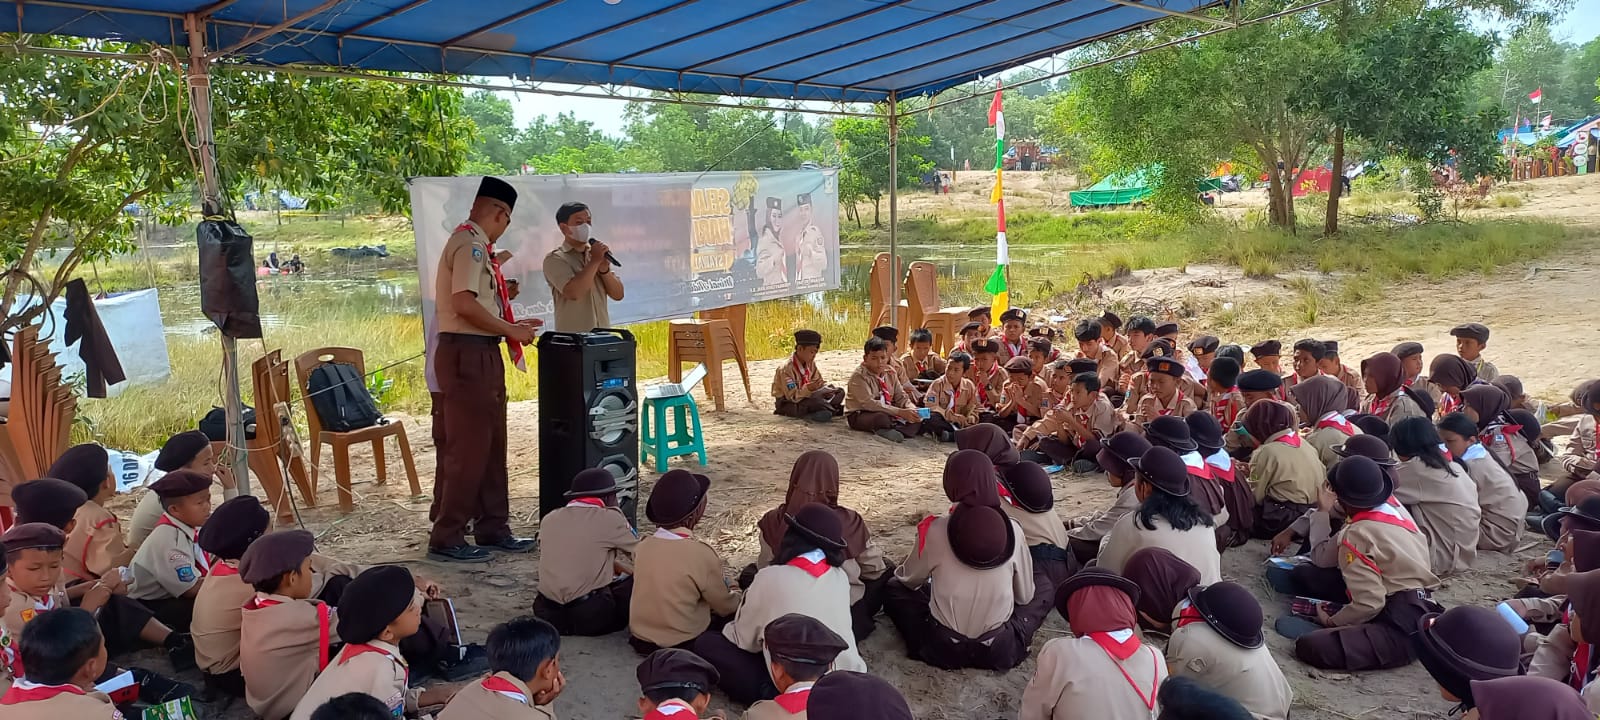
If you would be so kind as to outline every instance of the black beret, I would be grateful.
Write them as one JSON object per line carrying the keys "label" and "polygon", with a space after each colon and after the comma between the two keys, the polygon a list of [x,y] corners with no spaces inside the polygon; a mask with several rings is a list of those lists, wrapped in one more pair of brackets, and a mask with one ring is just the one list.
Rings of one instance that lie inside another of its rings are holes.
{"label": "black beret", "polygon": [[1184,373],[1184,366],[1174,358],[1162,356],[1148,358],[1146,362],[1147,368],[1151,373],[1166,374],[1175,377],[1182,377]]}
{"label": "black beret", "polygon": [[835,671],[826,674],[814,685],[806,703],[806,716],[812,720],[913,720],[913,715],[903,695],[886,681],[871,674],[847,671]]}
{"label": "black beret", "polygon": [[789,613],[769,622],[763,630],[765,648],[773,658],[805,664],[825,666],[830,665],[838,655],[850,647],[845,641],[819,620],[801,614]]}
{"label": "black beret", "polygon": [[991,308],[988,306],[977,306],[968,311],[967,317],[970,319],[991,315]]}
{"label": "black beret", "polygon": [[73,518],[76,512],[87,500],[85,492],[74,484],[55,478],[45,477],[18,484],[12,488],[11,495],[17,511],[17,522],[22,523],[46,523],[63,529]]}
{"label": "black beret", "polygon": [[1413,356],[1424,354],[1424,347],[1420,342],[1408,341],[1397,344],[1391,351],[1394,355],[1402,359]]}
{"label": "black beret", "polygon": [[1001,314],[1000,321],[1004,323],[1011,320],[1015,320],[1022,323],[1026,323],[1027,317],[1027,312],[1019,308],[1011,308]]}
{"label": "black beret", "polygon": [[7,553],[30,549],[59,550],[64,547],[66,540],[65,533],[58,527],[45,523],[19,523],[0,536],[0,543]]}
{"label": "black beret", "polygon": [[969,322],[961,327],[959,334],[964,335],[970,332],[974,332],[981,331],[982,327],[982,323],[975,322]]}
{"label": "black beret", "polygon": [[1281,356],[1282,343],[1277,340],[1268,340],[1253,345],[1250,349],[1251,355],[1256,358]]}
{"label": "black beret", "polygon": [[1154,341],[1150,342],[1142,353],[1140,358],[1145,359],[1156,357],[1172,356],[1175,355],[1175,348],[1173,343],[1167,338],[1159,338]]}
{"label": "black beret", "polygon": [[476,193],[476,197],[493,199],[502,202],[507,205],[508,209],[514,209],[518,196],[516,190],[507,182],[493,176],[484,176]]}
{"label": "black beret", "polygon": [[314,550],[314,536],[306,530],[283,530],[264,535],[250,543],[240,559],[239,574],[244,582],[253,584],[272,579],[292,570],[298,569],[302,563]]}
{"label": "black beret", "polygon": [[154,465],[156,469],[166,472],[178,470],[193,461],[199,453],[210,445],[210,439],[203,433],[197,430],[180,433],[169,438],[158,453]]}
{"label": "black beret", "polygon": [[794,338],[797,346],[819,346],[822,342],[822,335],[817,331],[806,329],[802,329],[794,332]]}
{"label": "black beret", "polygon": [[1215,336],[1209,335],[1203,335],[1193,339],[1187,346],[1192,351],[1197,351],[1202,354],[1214,352],[1220,346],[1220,339]]}
{"label": "black beret", "polygon": [[699,656],[689,651],[673,648],[655,650],[635,670],[642,694],[667,689],[689,689],[698,694],[710,695],[721,678],[717,669]]}
{"label": "black beret", "polygon": [[1330,355],[1335,355],[1339,354],[1339,344],[1337,340],[1325,340],[1320,341],[1326,353]]}
{"label": "black beret", "polygon": [[79,487],[86,495],[96,495],[108,476],[109,468],[109,455],[106,449],[98,444],[88,443],[74,446],[62,453],[44,474],[46,477],[58,478]]}
{"label": "black beret", "polygon": [[167,473],[148,487],[161,498],[177,498],[208,491],[212,483],[212,478],[194,471],[182,470]]}
{"label": "black beret", "polygon": [[207,520],[197,538],[197,542],[203,550],[226,560],[236,560],[241,558],[254,540],[262,536],[270,525],[270,514],[255,496],[240,495],[218,505]]}
{"label": "black beret", "polygon": [[1087,358],[1077,358],[1067,361],[1067,366],[1070,372],[1074,375],[1085,372],[1097,372],[1098,368],[1098,360]]}
{"label": "black beret", "polygon": [[1486,343],[1489,338],[1490,332],[1489,328],[1482,324],[1478,323],[1466,323],[1455,327],[1450,330],[1450,335],[1460,338],[1468,338],[1476,340],[1481,343]]}
{"label": "black beret", "polygon": [[1154,334],[1161,336],[1173,335],[1179,333],[1179,325],[1174,322],[1166,322],[1156,326],[1154,330]]}
{"label": "black beret", "polygon": [[1263,369],[1255,369],[1240,374],[1237,379],[1237,387],[1246,392],[1269,392],[1280,388],[1283,383],[1282,377],[1271,371]]}
{"label": "black beret", "polygon": [[1006,362],[1005,369],[1008,373],[1025,374],[1031,374],[1033,371],[1032,363],[1029,358],[1020,356],[1012,358]]}
{"label": "black beret", "polygon": [[1209,371],[1209,378],[1224,388],[1234,387],[1241,373],[1241,366],[1234,358],[1220,357],[1214,360]]}
{"label": "black beret", "polygon": [[893,342],[897,343],[899,338],[899,330],[892,326],[881,326],[871,330],[871,335],[889,342]]}
{"label": "black beret", "polygon": [[409,570],[400,565],[379,565],[367,569],[350,582],[340,599],[340,607],[349,611],[339,613],[337,633],[345,643],[367,643],[378,637],[383,630],[409,608],[417,593],[414,580]]}

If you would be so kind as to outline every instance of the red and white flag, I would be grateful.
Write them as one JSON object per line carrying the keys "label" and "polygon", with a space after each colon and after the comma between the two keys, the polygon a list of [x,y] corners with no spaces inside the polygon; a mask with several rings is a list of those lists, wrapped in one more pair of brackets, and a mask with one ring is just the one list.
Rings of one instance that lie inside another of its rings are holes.
{"label": "red and white flag", "polygon": [[1549,129],[1552,123],[1553,117],[1551,114],[1548,114],[1543,117],[1540,124],[1542,129]]}
{"label": "red and white flag", "polygon": [[1542,87],[1530,93],[1528,97],[1531,102],[1537,104],[1541,102],[1542,98]]}

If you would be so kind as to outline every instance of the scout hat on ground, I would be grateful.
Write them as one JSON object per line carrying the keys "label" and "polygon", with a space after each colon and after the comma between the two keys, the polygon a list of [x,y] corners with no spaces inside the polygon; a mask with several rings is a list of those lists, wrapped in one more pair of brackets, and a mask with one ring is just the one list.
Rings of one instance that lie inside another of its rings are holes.
{"label": "scout hat on ground", "polygon": [[1554,512],[1543,517],[1542,526],[1545,534],[1553,540],[1558,540],[1563,532],[1574,529],[1600,531],[1600,495],[1583,498],[1576,506],[1563,507]]}
{"label": "scout hat on ground", "polygon": [[1038,463],[1023,461],[1004,469],[1004,481],[1015,504],[1027,512],[1036,514],[1050,511],[1053,506],[1053,489],[1048,473]]}
{"label": "scout hat on ground", "polygon": [[1242,369],[1238,361],[1232,358],[1220,357],[1214,360],[1208,374],[1209,378],[1223,388],[1231,388],[1235,386]]}
{"label": "scout hat on ground", "polygon": [[822,335],[817,331],[806,329],[802,329],[794,331],[794,338],[797,347],[812,346],[819,346],[822,342]]}
{"label": "scout hat on ground", "polygon": [[514,210],[518,195],[515,189],[507,182],[493,176],[484,176],[475,195],[480,198],[488,198],[499,201],[505,204],[508,210]]}
{"label": "scout hat on ground", "polygon": [[946,524],[948,540],[953,553],[960,562],[975,569],[991,569],[1005,564],[1013,554],[1017,540],[1013,522],[997,507],[958,504],[951,512]]}
{"label": "scout hat on ground", "polygon": [[1489,328],[1482,324],[1478,323],[1466,323],[1456,326],[1451,329],[1449,334],[1458,338],[1464,338],[1476,340],[1480,343],[1485,343],[1489,340],[1490,332]]}
{"label": "scout hat on ground", "polygon": [[1128,596],[1130,605],[1136,605],[1141,592],[1139,586],[1132,581],[1112,571],[1098,567],[1087,567],[1065,580],[1055,592],[1054,604],[1064,618],[1068,618],[1068,606],[1071,596],[1078,591],[1090,587],[1108,587],[1120,591]]}
{"label": "scout hat on ground", "polygon": [[1283,383],[1282,377],[1271,371],[1263,369],[1256,369],[1241,373],[1236,380],[1236,386],[1243,392],[1271,392],[1281,387]]}
{"label": "scout hat on ground", "polygon": [[36,522],[17,524],[0,536],[0,546],[3,546],[7,554],[30,549],[59,550],[63,548],[66,540],[65,533],[59,528],[45,523]]}
{"label": "scout hat on ground", "polygon": [[1208,455],[1215,453],[1224,447],[1223,430],[1217,419],[1209,413],[1197,412],[1187,416],[1184,420],[1189,429],[1190,436],[1202,452]]}
{"label": "scout hat on ground", "polygon": [[785,516],[789,529],[798,533],[824,550],[843,550],[846,546],[843,536],[842,524],[838,514],[830,507],[821,503],[811,502],[804,505],[794,514]]}
{"label": "scout hat on ground", "polygon": [[378,565],[364,571],[348,584],[340,600],[340,606],[360,610],[339,614],[337,632],[345,643],[367,643],[378,637],[384,629],[409,608],[417,593],[413,576],[406,567],[395,565]]}
{"label": "scout hat on ground", "polygon": [[1105,441],[1096,456],[1096,461],[1109,473],[1118,477],[1131,480],[1135,470],[1130,461],[1140,457],[1152,447],[1149,441],[1137,433],[1124,430],[1113,435]]}
{"label": "scout hat on ground", "polygon": [[1362,434],[1349,437],[1343,444],[1333,446],[1333,452],[1342,457],[1364,456],[1372,460],[1382,467],[1393,467],[1399,464],[1388,445],[1382,438],[1372,435]]}
{"label": "scout hat on ground", "polygon": [[1398,344],[1392,348],[1391,353],[1402,360],[1414,356],[1420,355],[1424,353],[1424,347],[1421,343],[1413,341],[1406,341]]}
{"label": "scout hat on ground", "polygon": [[849,671],[835,671],[825,674],[811,689],[806,706],[806,714],[809,720],[915,720],[905,699],[889,682],[869,674]]}
{"label": "scout hat on ground", "polygon": [[1187,466],[1178,454],[1167,448],[1155,446],[1140,457],[1129,462],[1137,470],[1141,478],[1149,484],[1164,493],[1177,497],[1189,496],[1190,490],[1190,477]]}
{"label": "scout hat on ground", "polygon": [[196,430],[176,434],[169,438],[160,450],[154,463],[155,468],[164,472],[171,472],[186,466],[196,458],[201,451],[209,447],[211,441],[205,434]]}
{"label": "scout hat on ground", "polygon": [[1418,620],[1412,644],[1416,654],[1427,671],[1441,687],[1470,707],[1472,703],[1471,681],[1520,675],[1521,637],[1495,611],[1475,606],[1458,606],[1441,613],[1428,613]]}
{"label": "scout hat on ground", "polygon": [[270,514],[255,496],[241,495],[225,501],[215,508],[196,539],[202,549],[224,560],[237,560],[241,558],[254,540],[262,536],[270,525]]}
{"label": "scout hat on ground", "polygon": [[58,478],[77,486],[89,497],[97,495],[109,472],[109,456],[105,448],[92,442],[71,447],[61,454],[44,474],[47,477]]}
{"label": "scout hat on ground", "polygon": [[567,498],[591,497],[600,498],[615,494],[621,489],[616,482],[616,478],[610,471],[603,468],[588,468],[578,473],[574,478],[570,486],[570,490],[563,495]]}
{"label": "scout hat on ground", "polygon": [[1155,446],[1164,447],[1179,453],[1193,452],[1198,449],[1198,445],[1192,437],[1188,424],[1184,419],[1170,415],[1156,417],[1146,428],[1146,437]]}
{"label": "scout hat on ground", "polygon": [[686,695],[710,694],[721,678],[717,669],[699,656],[689,651],[673,648],[655,650],[636,668],[636,676],[642,693],[647,694],[663,690],[690,690]]}
{"label": "scout hat on ground", "polygon": [[74,484],[52,477],[46,477],[25,482],[12,487],[11,494],[17,513],[17,521],[21,523],[46,523],[63,529],[73,518],[76,512],[87,500],[85,492]]}
{"label": "scout hat on ground", "polygon": [[1153,374],[1165,374],[1180,379],[1184,374],[1184,366],[1174,358],[1169,356],[1150,357],[1146,362],[1148,370]]}
{"label": "scout hat on ground", "polygon": [[1393,494],[1393,483],[1388,473],[1370,458],[1358,455],[1347,457],[1334,465],[1328,477],[1329,485],[1338,499],[1346,505],[1359,509],[1370,509],[1385,504]]}
{"label": "scout hat on ground", "polygon": [[847,643],[820,621],[805,615],[790,613],[769,622],[763,630],[765,649],[772,658],[789,662],[827,667],[838,655],[850,647]]}
{"label": "scout hat on ground", "polygon": [[1282,343],[1277,340],[1268,340],[1253,345],[1250,349],[1250,353],[1254,358],[1259,359],[1266,357],[1277,357],[1281,355]]}
{"label": "scout hat on ground", "polygon": [[706,497],[711,482],[709,478],[680,469],[673,469],[662,475],[657,481],[647,502],[646,515],[651,522],[663,527],[674,527],[689,519],[697,510]]}
{"label": "scout hat on ground", "polygon": [[184,497],[202,492],[208,492],[212,482],[212,478],[197,472],[186,470],[178,470],[168,473],[150,485],[150,490],[156,493],[158,497],[165,499]]}
{"label": "scout hat on ground", "polygon": [[1260,604],[1250,592],[1238,584],[1224,581],[1204,587],[1193,587],[1188,592],[1188,597],[1192,605],[1210,627],[1231,643],[1246,649],[1260,648],[1264,643],[1263,614]]}
{"label": "scout hat on ground", "polygon": [[[239,566],[241,580],[252,585],[276,578],[290,571],[299,569],[303,561],[314,552],[314,537],[310,532],[302,530],[284,530],[265,535],[252,542],[242,555]],[[350,608],[363,608],[360,612],[364,613],[364,606],[351,605]],[[405,593],[408,600],[411,594]]]}

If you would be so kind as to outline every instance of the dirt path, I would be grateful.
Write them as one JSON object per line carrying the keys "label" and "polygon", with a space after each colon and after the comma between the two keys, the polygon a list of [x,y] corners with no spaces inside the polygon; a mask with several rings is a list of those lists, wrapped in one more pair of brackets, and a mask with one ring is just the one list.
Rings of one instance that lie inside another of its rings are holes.
{"label": "dirt path", "polygon": [[[728,411],[713,414],[709,400],[699,397],[710,456],[711,499],[701,534],[720,548],[731,570],[755,559],[754,522],[764,511],[781,502],[791,462],[806,449],[825,448],[837,456],[844,471],[843,502],[861,511],[890,556],[902,556],[913,540],[916,520],[944,508],[939,472],[949,448],[920,439],[897,445],[845,429],[841,423],[820,427],[772,416],[764,390],[778,361],[752,363],[753,402],[747,402],[732,376]],[[1340,338],[1348,363],[1407,338],[1423,341],[1431,354],[1453,348],[1447,329],[1460,321],[1479,320],[1495,329],[1488,353],[1503,371],[1521,376],[1531,393],[1560,400],[1577,381],[1600,374],[1600,336],[1593,331],[1591,307],[1600,301],[1600,240],[1591,238],[1531,268],[1513,267],[1496,276],[1399,287],[1362,313],[1363,326],[1309,327],[1291,337]],[[464,568],[422,562],[427,530],[425,499],[406,498],[403,481],[381,487],[359,482],[358,511],[340,520],[332,507],[331,481],[325,481],[321,506],[302,513],[306,526],[320,533],[323,550],[360,563],[407,562],[416,572],[437,578],[457,599],[465,634],[479,641],[494,623],[529,611],[537,584],[536,557],[500,558],[487,565]],[[1034,665],[1032,659],[1010,673],[938,671],[905,658],[900,638],[885,616],[860,651],[872,670],[901,688],[923,720],[1011,718]],[[1269,632],[1269,645],[1282,661],[1296,693],[1295,717],[1302,719],[1444,717],[1448,708],[1420,666],[1357,676],[1319,673],[1293,660],[1289,643]],[[634,669],[638,659],[619,636],[564,639],[563,660],[570,685],[556,704],[560,717],[581,720],[636,717]],[[537,405],[528,401],[510,407],[513,524],[521,534],[537,532]],[[1557,180],[1517,189],[1529,202],[1509,214],[1600,225],[1600,183]],[[1491,603],[1510,595],[1517,559],[1483,552],[1471,571],[1448,581],[1439,596],[1446,605]],[[1224,574],[1258,592],[1270,622],[1285,610],[1259,580],[1266,545],[1253,543],[1224,555]],[[1056,482],[1057,511],[1065,518],[1108,504],[1112,492],[1099,477],[1062,475]],[[435,458],[425,418],[406,418],[426,493],[431,483]],[[821,357],[824,373],[842,380],[857,362],[853,352],[833,352]],[[1054,613],[1036,638],[1035,646],[1066,633],[1065,624]],[[225,710],[214,707],[207,717],[248,718],[241,702]],[[372,477],[368,458],[356,460],[357,477]],[[1247,345],[1261,338],[1227,338]]]}

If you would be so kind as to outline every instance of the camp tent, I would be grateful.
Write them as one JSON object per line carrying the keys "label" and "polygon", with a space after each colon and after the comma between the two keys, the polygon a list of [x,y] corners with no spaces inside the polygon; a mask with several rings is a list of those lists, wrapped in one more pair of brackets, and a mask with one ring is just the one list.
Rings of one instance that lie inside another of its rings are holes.
{"label": "camp tent", "polygon": [[[1134,204],[1142,201],[1154,192],[1154,173],[1159,170],[1159,166],[1146,166],[1131,172],[1109,175],[1085,190],[1070,192],[1069,197],[1071,206],[1077,208],[1109,207]],[[1220,191],[1222,181],[1218,176],[1198,180],[1196,193]]]}

